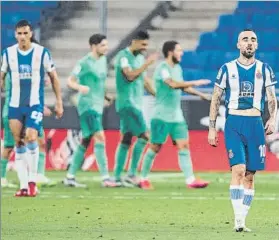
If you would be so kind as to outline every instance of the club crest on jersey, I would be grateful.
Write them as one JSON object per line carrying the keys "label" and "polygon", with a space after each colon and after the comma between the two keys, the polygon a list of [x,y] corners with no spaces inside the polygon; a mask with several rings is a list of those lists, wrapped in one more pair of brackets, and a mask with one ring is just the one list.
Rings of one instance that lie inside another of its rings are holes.
{"label": "club crest on jersey", "polygon": [[262,78],[262,74],[259,70],[256,74],[256,76],[258,79]]}
{"label": "club crest on jersey", "polygon": [[228,151],[228,155],[230,159],[234,157],[234,155],[231,149]]}

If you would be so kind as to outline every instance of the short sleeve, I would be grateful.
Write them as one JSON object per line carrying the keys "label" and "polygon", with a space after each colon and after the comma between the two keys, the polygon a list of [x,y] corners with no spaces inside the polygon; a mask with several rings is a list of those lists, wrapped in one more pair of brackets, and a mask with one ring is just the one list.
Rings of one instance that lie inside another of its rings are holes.
{"label": "short sleeve", "polygon": [[121,57],[120,60],[120,65],[121,69],[125,68],[129,67],[127,68],[131,68],[131,66],[130,65],[127,57]]}
{"label": "short sleeve", "polygon": [[227,69],[226,65],[223,65],[219,70],[219,71],[216,78],[215,85],[221,88],[221,89],[225,89],[226,87],[227,78],[228,74],[227,73]]}
{"label": "short sleeve", "polygon": [[43,62],[44,68],[47,73],[48,71],[48,73],[53,71],[54,69],[55,71],[55,67],[50,53],[49,50],[45,49],[45,52]]}
{"label": "short sleeve", "polygon": [[265,87],[268,87],[276,84],[277,82],[275,78],[275,75],[271,67],[267,64],[265,64]]}
{"label": "short sleeve", "polygon": [[1,65],[1,72],[7,73],[8,71],[8,67],[7,52],[5,51],[3,51],[1,59],[2,64]]}
{"label": "short sleeve", "polygon": [[82,69],[82,66],[80,62],[78,62],[75,66],[72,72],[71,71],[71,75],[78,79],[80,78]]}
{"label": "short sleeve", "polygon": [[160,74],[160,78],[164,81],[171,78],[171,75],[169,71],[165,66],[163,69],[162,67]]}

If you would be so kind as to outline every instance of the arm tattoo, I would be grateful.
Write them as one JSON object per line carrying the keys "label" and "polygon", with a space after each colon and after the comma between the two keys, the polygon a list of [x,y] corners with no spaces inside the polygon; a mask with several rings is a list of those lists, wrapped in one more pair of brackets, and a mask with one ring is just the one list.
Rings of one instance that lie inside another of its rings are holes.
{"label": "arm tattoo", "polygon": [[220,105],[223,92],[223,91],[224,90],[217,86],[216,87],[215,85],[214,90],[212,97],[210,108],[209,119],[210,119],[209,128],[215,128],[216,122],[217,117]]}
{"label": "arm tattoo", "polygon": [[270,86],[266,88],[267,92],[268,106],[268,108],[270,116],[271,117],[275,119],[276,118],[277,108],[277,101],[275,92],[275,88],[274,86]]}

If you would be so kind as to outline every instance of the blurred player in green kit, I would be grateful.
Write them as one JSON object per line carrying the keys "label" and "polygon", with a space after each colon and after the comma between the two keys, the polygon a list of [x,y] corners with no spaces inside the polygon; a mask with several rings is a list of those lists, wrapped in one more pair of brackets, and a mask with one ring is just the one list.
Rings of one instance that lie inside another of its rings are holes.
{"label": "blurred player in green kit", "polygon": [[[1,151],[1,188],[16,188],[17,186],[7,180],[7,168],[8,162],[12,155],[15,144],[14,139],[12,133],[10,129],[8,117],[8,106],[10,94],[10,86],[11,84],[9,75],[6,75],[5,84],[5,102],[2,113],[2,118],[4,130],[4,145]],[[52,181],[45,176],[45,163],[46,159],[45,148],[45,140],[44,131],[42,128],[38,136],[40,136],[39,140],[39,160],[38,165],[37,186],[52,186],[56,185],[56,182]],[[46,107],[44,109],[44,116],[48,116],[51,115],[51,111]],[[47,80],[46,83],[47,86]]]}
{"label": "blurred player in green kit", "polygon": [[[148,33],[144,31],[139,31],[134,37],[130,45],[126,48],[117,53],[115,65],[117,98],[116,99],[116,109],[120,118],[120,124],[121,138],[116,152],[114,172],[116,186],[133,186],[137,184],[136,175],[138,164],[149,138],[145,122],[142,111],[144,88],[152,94],[155,94],[151,86],[151,83],[145,72],[149,66],[155,62],[158,56],[155,54],[150,55],[146,60],[142,52],[147,51],[149,37]],[[133,136],[138,138],[137,139],[134,145],[130,166],[128,173],[123,182],[121,176],[127,157],[129,149],[131,146]]]}
{"label": "blurred player in green kit", "polygon": [[97,163],[102,179],[102,187],[114,187],[115,183],[109,177],[107,158],[105,147],[105,136],[102,124],[102,117],[105,99],[112,101],[105,94],[105,81],[107,77],[107,61],[106,54],[108,50],[108,42],[105,35],[95,34],[89,38],[89,43],[91,51],[77,63],[68,81],[68,85],[70,88],[79,92],[77,108],[80,121],[80,125],[82,133],[82,141],[75,151],[72,162],[68,170],[66,178],[63,181],[64,185],[72,187],[86,187],[85,184],[78,183],[75,179],[76,173],[80,169],[83,162],[85,153],[92,139],[94,140],[94,152],[96,157]]}
{"label": "blurred player in green kit", "polygon": [[199,96],[203,99],[210,100],[209,96],[205,95],[191,87],[206,85],[210,83],[210,80],[184,81],[182,69],[179,63],[184,52],[178,42],[174,41],[168,41],[164,43],[162,50],[165,60],[158,65],[155,70],[154,77],[156,88],[156,97],[155,108],[153,112],[153,116],[151,122],[151,135],[150,146],[145,155],[142,166],[141,179],[138,186],[144,189],[153,189],[153,188],[148,178],[148,173],[150,172],[154,159],[169,135],[176,146],[178,150],[179,165],[185,177],[185,183],[188,188],[203,188],[207,186],[208,182],[196,179],[193,172],[192,162],[189,149],[189,142],[188,127],[185,121],[181,107],[181,97],[182,91]]}

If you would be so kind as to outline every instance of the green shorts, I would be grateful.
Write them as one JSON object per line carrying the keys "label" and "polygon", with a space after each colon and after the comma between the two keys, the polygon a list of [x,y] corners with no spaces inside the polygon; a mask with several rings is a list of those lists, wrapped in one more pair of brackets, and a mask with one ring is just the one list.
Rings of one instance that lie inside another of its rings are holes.
{"label": "green shorts", "polygon": [[145,121],[143,115],[143,113],[139,110],[135,108],[129,107],[125,107],[127,108],[124,108],[119,111],[120,121],[120,130],[122,134],[129,133],[127,132],[132,133],[133,136],[139,136],[147,131],[147,129]]}
{"label": "green shorts", "polygon": [[80,119],[80,125],[82,133],[82,137],[85,138],[91,137],[91,136],[100,131],[103,131],[102,120],[102,115],[93,110],[89,110],[85,112],[79,117]]}
{"label": "green shorts", "polygon": [[152,119],[151,124],[151,143],[156,144],[163,144],[166,140],[169,134],[174,142],[175,141],[181,139],[187,139],[188,137],[188,127],[186,123],[184,122],[175,123],[167,122],[164,121],[159,119]]}

